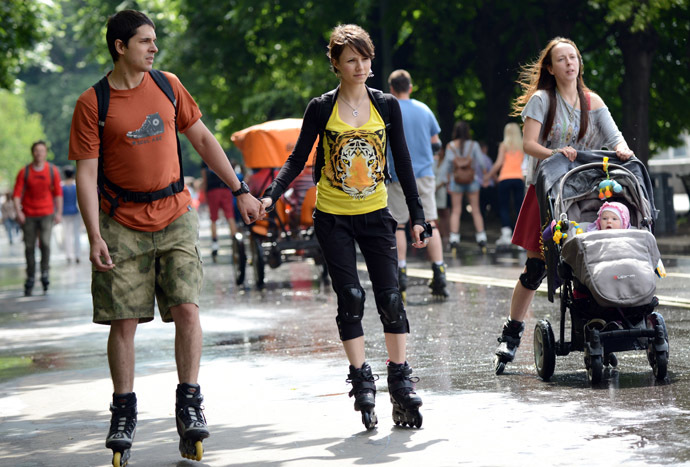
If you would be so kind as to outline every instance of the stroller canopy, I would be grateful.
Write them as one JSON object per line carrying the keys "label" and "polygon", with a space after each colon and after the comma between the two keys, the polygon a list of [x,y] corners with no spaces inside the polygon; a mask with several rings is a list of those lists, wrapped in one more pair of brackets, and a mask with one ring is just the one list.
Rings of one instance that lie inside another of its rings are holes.
{"label": "stroller canopy", "polygon": [[601,203],[598,196],[598,184],[607,177],[603,169],[603,158],[609,156],[609,179],[616,180],[624,189],[612,199],[623,201],[630,208],[631,224],[639,228],[645,218],[650,224],[657,218],[658,212],[655,208],[651,181],[644,164],[635,158],[624,162],[617,159],[614,152],[603,151],[579,152],[575,161],[571,162],[560,153],[539,163],[536,188],[540,206],[542,223],[558,220],[563,213],[567,214],[568,219],[580,222],[592,222]]}
{"label": "stroller canopy", "polygon": [[[302,119],[288,118],[258,124],[234,133],[231,137],[232,141],[238,148],[242,152],[245,164],[249,168],[253,169],[272,168],[278,168],[282,167],[295,146],[302,126]],[[316,148],[313,148],[309,160],[313,161],[313,154]]]}

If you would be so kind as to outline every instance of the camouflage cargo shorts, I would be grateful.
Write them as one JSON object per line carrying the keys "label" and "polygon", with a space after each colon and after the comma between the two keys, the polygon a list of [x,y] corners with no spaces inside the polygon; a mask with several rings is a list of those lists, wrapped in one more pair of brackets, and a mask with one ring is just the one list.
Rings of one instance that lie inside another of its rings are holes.
{"label": "camouflage cargo shorts", "polygon": [[163,322],[172,322],[171,307],[191,302],[198,306],[203,276],[198,241],[199,232],[197,211],[190,210],[178,218],[165,228],[156,232],[143,232],[130,229],[120,224],[101,211],[99,218],[101,235],[108,246],[110,255],[115,267],[106,273],[92,269],[92,292],[94,312],[93,322],[108,325],[113,320],[136,318],[141,322],[151,321],[154,316],[154,298],[157,302]]}

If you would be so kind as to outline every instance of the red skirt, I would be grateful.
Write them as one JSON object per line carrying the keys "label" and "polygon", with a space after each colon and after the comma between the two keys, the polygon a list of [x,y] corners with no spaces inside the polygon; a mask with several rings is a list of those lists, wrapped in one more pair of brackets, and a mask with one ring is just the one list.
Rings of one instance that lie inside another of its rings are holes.
{"label": "red skirt", "polygon": [[523,201],[521,209],[519,213],[512,239],[512,243],[533,252],[541,252],[541,223],[539,206],[534,185],[530,185]]}

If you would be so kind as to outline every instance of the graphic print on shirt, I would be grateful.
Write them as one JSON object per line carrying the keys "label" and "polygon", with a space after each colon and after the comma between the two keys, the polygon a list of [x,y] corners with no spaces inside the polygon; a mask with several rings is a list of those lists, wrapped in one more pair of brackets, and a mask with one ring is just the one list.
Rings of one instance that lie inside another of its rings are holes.
{"label": "graphic print on shirt", "polygon": [[126,136],[129,138],[136,139],[146,138],[164,133],[164,124],[158,112],[147,115],[145,120],[139,129],[127,132]]}
{"label": "graphic print on shirt", "polygon": [[359,200],[365,199],[376,191],[377,185],[384,181],[384,166],[385,162],[382,157],[385,152],[385,130],[370,132],[357,129],[343,132],[325,131],[330,151],[330,162],[325,169],[325,173],[332,186],[341,190],[354,199]]}

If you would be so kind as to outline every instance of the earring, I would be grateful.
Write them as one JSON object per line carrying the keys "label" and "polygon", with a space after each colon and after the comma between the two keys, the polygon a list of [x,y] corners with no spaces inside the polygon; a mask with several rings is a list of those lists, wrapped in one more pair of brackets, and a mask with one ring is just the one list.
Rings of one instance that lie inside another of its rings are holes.
{"label": "earring", "polygon": [[374,75],[373,71],[370,70],[369,75],[368,73],[368,78],[370,78],[374,77]]}

